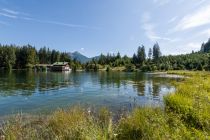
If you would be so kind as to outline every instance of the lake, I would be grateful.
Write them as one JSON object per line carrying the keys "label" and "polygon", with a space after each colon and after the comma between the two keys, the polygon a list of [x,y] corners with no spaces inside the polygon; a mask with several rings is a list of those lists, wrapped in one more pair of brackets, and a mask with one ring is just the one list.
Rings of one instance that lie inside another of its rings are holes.
{"label": "lake", "polygon": [[137,73],[115,72],[74,72],[67,73],[41,72],[37,73],[32,71],[16,71],[8,72],[0,71],[0,116],[9,115],[22,112],[23,113],[48,113],[59,108],[64,108],[75,105],[78,105],[95,108],[105,106],[113,111],[117,111],[125,109],[131,109],[137,106],[143,106],[147,105],[152,106],[163,106],[163,97],[164,95],[174,91],[176,89],[169,83],[179,80],[179,77],[173,76],[169,76],[165,74]]}

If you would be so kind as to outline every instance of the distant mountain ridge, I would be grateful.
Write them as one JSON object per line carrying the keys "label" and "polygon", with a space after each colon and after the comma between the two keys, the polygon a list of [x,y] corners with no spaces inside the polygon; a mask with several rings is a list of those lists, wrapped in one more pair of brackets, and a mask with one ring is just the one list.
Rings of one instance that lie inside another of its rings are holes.
{"label": "distant mountain ridge", "polygon": [[67,54],[73,59],[77,59],[75,60],[82,62],[80,63],[85,63],[92,60],[93,58],[97,59],[100,57],[98,56],[90,58],[84,55],[77,51],[76,51],[72,53],[70,52]]}

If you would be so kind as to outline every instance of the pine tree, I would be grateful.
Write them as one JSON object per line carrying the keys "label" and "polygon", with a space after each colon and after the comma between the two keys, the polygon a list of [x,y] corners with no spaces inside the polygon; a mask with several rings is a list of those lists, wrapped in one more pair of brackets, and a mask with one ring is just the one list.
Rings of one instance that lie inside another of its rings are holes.
{"label": "pine tree", "polygon": [[142,65],[143,65],[143,64],[145,61],[146,59],[145,48],[142,44],[142,47],[138,47],[137,55],[138,61],[139,64]]}
{"label": "pine tree", "polygon": [[136,65],[138,61],[138,58],[136,54],[134,52],[133,59],[132,57],[133,64],[135,64]]}
{"label": "pine tree", "polygon": [[152,50],[153,49],[149,48],[148,56],[151,61],[152,58]]}
{"label": "pine tree", "polygon": [[121,59],[121,56],[119,52],[118,51],[116,58],[117,59]]}
{"label": "pine tree", "polygon": [[158,43],[155,43],[153,47],[153,59],[154,61],[158,61],[158,59],[159,59],[161,55],[160,48]]}

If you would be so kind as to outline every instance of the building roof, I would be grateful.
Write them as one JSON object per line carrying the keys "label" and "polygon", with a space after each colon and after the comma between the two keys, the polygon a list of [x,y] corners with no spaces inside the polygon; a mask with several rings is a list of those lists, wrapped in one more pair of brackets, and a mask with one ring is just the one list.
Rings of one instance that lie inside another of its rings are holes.
{"label": "building roof", "polygon": [[36,64],[35,66],[43,67],[42,66],[44,67],[51,66],[51,64]]}
{"label": "building roof", "polygon": [[68,65],[68,62],[57,62],[53,63],[53,66],[63,66]]}

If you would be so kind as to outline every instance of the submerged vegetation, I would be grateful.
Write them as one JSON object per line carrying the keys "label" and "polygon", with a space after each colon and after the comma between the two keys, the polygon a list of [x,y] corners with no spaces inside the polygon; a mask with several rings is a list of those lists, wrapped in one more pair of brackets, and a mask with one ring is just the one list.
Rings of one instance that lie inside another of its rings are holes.
{"label": "submerged vegetation", "polygon": [[0,131],[1,139],[43,139],[79,139],[90,140],[94,139],[103,140],[109,140],[113,139],[120,140],[157,139],[210,139],[210,73],[206,72],[173,71],[170,71],[171,74],[180,74],[187,77],[182,81],[177,83],[173,83],[176,87],[176,91],[164,97],[165,107],[141,107],[134,109],[131,113],[125,112],[122,114],[117,114],[117,117],[105,108],[103,108],[96,112],[76,106],[66,110],[61,109],[46,117],[25,117],[21,115],[14,117],[2,124]]}

